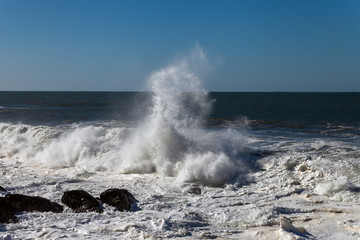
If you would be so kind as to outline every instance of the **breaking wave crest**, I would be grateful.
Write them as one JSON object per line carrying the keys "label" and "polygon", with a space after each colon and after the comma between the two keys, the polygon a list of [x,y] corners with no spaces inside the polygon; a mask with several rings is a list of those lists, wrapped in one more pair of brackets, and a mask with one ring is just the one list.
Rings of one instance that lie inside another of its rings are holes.
{"label": "breaking wave crest", "polygon": [[203,122],[211,111],[213,101],[209,97],[207,92],[203,89],[200,77],[202,72],[208,66],[205,54],[200,47],[195,47],[188,56],[172,65],[155,72],[149,76],[148,82],[152,91],[151,110],[136,127],[112,125],[78,125],[50,127],[2,124],[0,128],[0,134],[2,139],[12,139],[6,143],[2,140],[1,145],[1,153],[3,157],[17,158],[26,164],[53,168],[74,167],[82,171],[106,171],[118,173],[151,173],[156,172],[163,175],[176,177],[181,181],[199,182],[209,185],[220,185],[245,171],[245,166],[240,156],[244,146],[244,138],[235,130],[221,130],[207,129],[203,127]]}

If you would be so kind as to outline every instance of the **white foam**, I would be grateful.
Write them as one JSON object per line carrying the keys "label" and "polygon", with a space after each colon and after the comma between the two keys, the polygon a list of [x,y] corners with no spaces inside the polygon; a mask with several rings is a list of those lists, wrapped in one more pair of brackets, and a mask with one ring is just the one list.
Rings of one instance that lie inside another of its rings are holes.
{"label": "white foam", "polygon": [[207,92],[202,88],[199,73],[207,63],[205,55],[201,48],[197,47],[189,56],[178,61],[173,65],[151,74],[149,78],[149,83],[154,94],[151,113],[126,141],[120,150],[120,160],[116,167],[120,172],[133,173],[146,173],[154,171],[169,176],[177,176],[184,181],[199,181],[209,184],[220,184],[232,177],[236,170],[233,152],[238,152],[242,145],[237,136],[228,141],[224,141],[223,133],[214,134],[201,128],[202,122],[209,112],[212,104]]}
{"label": "white foam", "polygon": [[103,157],[109,153],[114,151],[119,143],[120,138],[116,138],[122,133],[122,128],[113,128],[107,129],[103,127],[85,126],[87,127],[78,127],[74,129],[48,144],[31,159],[31,161],[37,164],[42,164],[51,168],[75,166],[81,168],[91,171],[95,171],[97,168],[101,168],[102,161],[104,161]]}
{"label": "white foam", "polygon": [[57,168],[74,167],[80,171],[106,171],[116,173],[147,173],[156,172],[165,176],[177,176],[180,181],[199,181],[205,184],[216,185],[223,183],[241,172],[241,160],[238,155],[242,151],[244,144],[244,137],[238,132],[234,130],[228,131],[203,129],[203,122],[211,110],[212,101],[202,86],[201,77],[208,67],[206,56],[201,47],[197,46],[185,57],[178,60],[173,64],[151,74],[148,79],[153,95],[150,105],[151,109],[150,113],[141,120],[136,128],[112,126],[73,125],[60,127],[33,127],[20,124],[14,125],[2,124],[1,132],[3,139],[11,139],[0,148],[10,156],[17,158],[27,165]]}
{"label": "white foam", "polygon": [[337,180],[325,182],[325,183],[318,184],[315,190],[318,194],[329,196],[333,195],[338,192],[346,190],[349,186],[350,183],[349,182],[347,177],[341,177],[337,179]]}

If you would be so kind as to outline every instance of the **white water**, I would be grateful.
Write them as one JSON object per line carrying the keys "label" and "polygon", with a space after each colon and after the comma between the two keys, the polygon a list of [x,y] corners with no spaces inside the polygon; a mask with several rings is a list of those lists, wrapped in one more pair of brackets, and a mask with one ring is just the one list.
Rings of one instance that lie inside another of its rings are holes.
{"label": "white water", "polygon": [[200,76],[208,64],[205,54],[200,47],[195,47],[187,57],[177,61],[173,64],[150,75],[148,82],[153,94],[150,114],[142,119],[136,128],[123,127],[83,126],[78,125],[57,127],[33,127],[21,125],[10,126],[2,123],[3,129],[0,133],[3,139],[12,139],[2,144],[3,155],[13,155],[28,166],[41,166],[51,168],[75,167],[81,171],[105,171],[113,173],[150,173],[155,172],[165,176],[177,176],[178,180],[183,181],[199,182],[210,185],[220,185],[233,178],[245,170],[238,155],[242,152],[246,141],[238,131],[211,131],[202,127],[204,120],[211,110],[212,102],[207,93],[202,87]]}
{"label": "white water", "polygon": [[[350,163],[355,160],[359,150],[348,144],[326,140],[308,139],[304,142],[294,142],[294,139],[274,139],[266,142],[269,148],[280,152],[259,159],[258,163],[264,171],[247,172],[249,182],[244,182],[240,185],[228,183],[221,187],[204,186],[175,180],[185,176],[187,180],[198,179],[206,179],[210,176],[223,176],[228,169],[209,166],[211,161],[226,163],[221,154],[215,156],[210,153],[204,154],[197,158],[198,162],[185,159],[183,168],[176,177],[161,176],[157,173],[149,174],[124,174],[112,173],[106,170],[91,173],[78,166],[57,168],[31,164],[27,166],[22,165],[21,159],[24,153],[19,150],[2,158],[0,162],[1,185],[11,192],[45,197],[59,203],[64,191],[74,189],[84,189],[97,198],[104,189],[114,187],[127,188],[139,201],[134,212],[118,212],[106,205],[104,213],[74,213],[68,209],[62,214],[46,213],[23,213],[18,215],[19,223],[0,225],[0,235],[13,239],[56,239],[60,238],[81,239],[162,239],[225,238],[236,239],[360,239],[360,198],[359,193],[350,191],[352,186],[359,186],[358,172]],[[41,127],[29,127],[25,133],[23,125],[14,125],[11,132],[16,131],[20,137],[12,143],[21,144],[27,135],[34,139],[52,142],[65,138],[73,139],[72,135],[77,131],[76,136],[85,135],[89,141],[70,141],[68,147],[89,146],[95,147],[94,139],[100,139],[98,148],[103,148],[119,135],[126,135],[124,128],[84,127],[76,127],[67,134],[68,129],[54,131]],[[289,217],[296,228],[303,227],[316,238],[299,236],[280,227],[281,216]],[[77,155],[84,161],[91,156],[95,157],[88,147],[85,151],[71,151],[73,155]],[[252,146],[261,146],[262,138],[253,138]],[[201,188],[201,194],[197,195],[187,192],[195,187]],[[45,137],[45,129],[54,137]],[[58,154],[66,147],[59,145]],[[318,149],[335,144],[324,151]],[[52,148],[56,154],[56,143]],[[4,124],[0,129],[4,132]],[[336,157],[344,161],[336,161]],[[65,162],[76,157],[70,157]],[[38,145],[34,143],[33,149]]]}
{"label": "white water", "polygon": [[[231,128],[211,129],[202,127],[203,121],[211,109],[212,101],[201,85],[202,67],[207,65],[205,55],[198,47],[187,57],[170,66],[153,73],[148,81],[153,94],[150,114],[144,117],[137,126],[117,122],[53,126],[33,126],[17,123],[0,123],[0,185],[11,192],[46,197],[53,201],[59,202],[64,191],[74,189],[84,189],[96,197],[103,191],[111,187],[127,188],[140,201],[131,212],[119,212],[106,205],[104,214],[92,213],[74,213],[68,208],[62,214],[46,213],[18,213],[19,223],[0,225],[0,239],[32,239],[179,239],[218,238],[235,239],[360,239],[360,196],[356,189],[360,186],[358,160],[360,153],[359,146],[350,142],[342,142],[327,138],[312,138],[300,139],[296,136],[270,137],[266,135],[252,135],[251,130],[241,132]],[[280,227],[282,216],[289,217],[294,226]],[[300,229],[305,228],[310,235],[295,234],[287,229]],[[253,151],[258,153],[269,152],[273,154],[256,157],[249,153]],[[194,188],[199,188],[202,193],[197,195],[189,193]],[[249,162],[256,160],[258,168],[253,168]]]}

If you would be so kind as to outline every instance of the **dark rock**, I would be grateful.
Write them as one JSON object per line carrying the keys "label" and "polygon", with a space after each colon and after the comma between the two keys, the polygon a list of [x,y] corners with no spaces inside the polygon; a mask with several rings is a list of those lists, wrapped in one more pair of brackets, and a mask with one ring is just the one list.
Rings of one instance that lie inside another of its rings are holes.
{"label": "dark rock", "polygon": [[351,192],[359,193],[360,191],[360,187],[354,186],[352,186],[347,189]]}
{"label": "dark rock", "polygon": [[0,186],[0,191],[6,192],[7,190],[4,188]]}
{"label": "dark rock", "polygon": [[94,211],[100,213],[104,212],[99,203],[95,198],[88,193],[82,190],[72,190],[70,191],[66,191],[63,195],[61,201],[63,203],[69,207],[76,212],[83,212]]}
{"label": "dark rock", "polygon": [[0,197],[0,223],[6,223],[17,222],[17,219],[15,215],[14,215],[16,211],[10,203],[4,197]]}
{"label": "dark rock", "polygon": [[44,198],[36,196],[28,196],[20,194],[7,194],[5,197],[7,201],[11,204],[16,211],[24,211],[31,212],[35,211],[44,212],[51,212],[58,213],[63,211],[63,207],[57,203],[56,203]]}
{"label": "dark rock", "polygon": [[102,193],[101,193],[100,197],[101,201],[111,206],[117,207],[115,208],[120,211],[131,210],[131,204],[132,204],[138,201],[135,198],[128,190],[124,189],[113,188],[107,190]]}

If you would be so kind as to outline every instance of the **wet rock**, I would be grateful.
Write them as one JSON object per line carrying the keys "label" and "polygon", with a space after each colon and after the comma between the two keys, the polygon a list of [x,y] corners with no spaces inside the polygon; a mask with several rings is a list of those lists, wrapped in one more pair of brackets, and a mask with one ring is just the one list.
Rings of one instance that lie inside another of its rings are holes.
{"label": "wet rock", "polygon": [[360,187],[356,186],[351,186],[347,189],[351,192],[358,193],[360,193]]}
{"label": "wet rock", "polygon": [[0,187],[0,191],[4,192],[8,191],[6,189],[1,186]]}
{"label": "wet rock", "polygon": [[24,211],[31,212],[35,211],[42,212],[51,212],[58,213],[63,211],[63,207],[59,204],[55,202],[51,202],[50,200],[40,197],[36,196],[28,196],[20,194],[7,194],[5,197],[6,199],[12,206],[16,211]]}
{"label": "wet rock", "polygon": [[99,203],[95,198],[88,193],[82,190],[73,190],[64,192],[62,197],[60,201],[76,212],[85,212],[92,211],[100,213],[104,212]]}
{"label": "wet rock", "polygon": [[131,210],[131,204],[135,203],[137,201],[133,195],[127,190],[125,189],[111,188],[101,193],[100,197],[101,201],[111,206],[117,207],[115,208],[120,211]]}
{"label": "wet rock", "polygon": [[0,223],[8,223],[17,222],[17,219],[15,215],[14,215],[16,211],[13,207],[4,197],[0,197]]}

